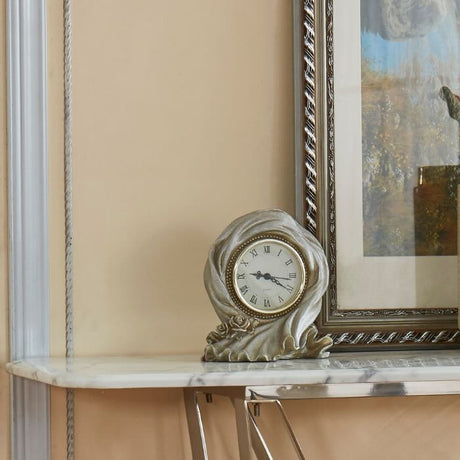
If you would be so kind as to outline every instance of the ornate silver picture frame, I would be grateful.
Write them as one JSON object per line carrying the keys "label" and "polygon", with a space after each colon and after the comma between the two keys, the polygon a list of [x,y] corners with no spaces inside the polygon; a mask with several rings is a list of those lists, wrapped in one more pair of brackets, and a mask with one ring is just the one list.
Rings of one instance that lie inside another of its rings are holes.
{"label": "ornate silver picture frame", "polygon": [[[330,272],[330,283],[317,324],[320,334],[330,334],[334,342],[333,351],[344,351],[364,349],[450,348],[460,346],[460,333],[457,326],[458,300],[449,305],[407,305],[400,303],[380,307],[371,303],[367,305],[360,301],[359,305],[342,305],[338,285],[345,277],[340,269],[340,250],[337,236],[342,224],[337,218],[338,212],[343,216],[346,211],[338,208],[337,199],[340,187],[336,187],[340,161],[337,145],[336,93],[334,46],[334,10],[338,3],[350,3],[331,0],[293,0],[294,32],[295,109],[296,191],[296,216],[298,221],[315,235],[323,245],[328,260]],[[404,258],[374,257],[376,264],[388,259],[390,263]],[[389,293],[402,288],[399,284],[383,286]],[[362,188],[361,170],[355,177],[348,177],[349,182],[358,181]],[[361,53],[361,48],[353,49],[347,48],[347,59],[354,53]],[[409,262],[421,258],[404,256]],[[426,284],[419,275],[417,283]],[[457,281],[457,271],[451,275]],[[356,5],[359,10],[360,2],[353,0]],[[348,220],[354,217],[347,215]],[[339,74],[343,79],[343,71]]]}

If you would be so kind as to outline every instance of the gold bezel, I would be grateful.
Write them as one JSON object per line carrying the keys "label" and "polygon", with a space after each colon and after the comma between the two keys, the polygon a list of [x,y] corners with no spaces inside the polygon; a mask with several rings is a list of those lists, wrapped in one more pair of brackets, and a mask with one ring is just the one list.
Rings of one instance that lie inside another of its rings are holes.
{"label": "gold bezel", "polygon": [[[307,269],[304,256],[297,246],[285,236],[275,233],[265,232],[256,235],[250,238],[236,248],[231,255],[226,270],[226,285],[231,298],[235,305],[243,312],[252,317],[263,319],[274,319],[283,316],[292,311],[299,305],[304,295],[309,279],[309,273]],[[259,310],[242,301],[235,287],[235,271],[236,263],[243,252],[250,246],[254,244],[259,244],[261,240],[275,240],[289,247],[295,254],[298,257],[302,271],[303,279],[296,295],[290,303],[278,310],[267,313]]]}

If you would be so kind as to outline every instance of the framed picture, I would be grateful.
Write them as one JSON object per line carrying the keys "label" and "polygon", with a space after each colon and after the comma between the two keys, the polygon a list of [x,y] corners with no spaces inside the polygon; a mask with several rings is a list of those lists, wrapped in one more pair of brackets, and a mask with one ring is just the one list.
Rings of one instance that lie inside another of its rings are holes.
{"label": "framed picture", "polygon": [[457,207],[460,95],[460,0],[294,0],[294,22],[296,158],[296,212],[298,220],[321,240],[329,261],[330,284],[318,323],[319,332],[332,335],[335,350],[382,348],[443,348],[460,346],[460,333],[458,329]]}

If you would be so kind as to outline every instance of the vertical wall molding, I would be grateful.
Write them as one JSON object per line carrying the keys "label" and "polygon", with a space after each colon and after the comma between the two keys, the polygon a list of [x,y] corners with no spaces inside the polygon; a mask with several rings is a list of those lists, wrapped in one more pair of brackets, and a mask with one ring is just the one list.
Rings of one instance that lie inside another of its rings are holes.
{"label": "vertical wall molding", "polygon": [[[47,131],[46,48],[46,0],[7,0],[7,77],[8,147],[9,265],[10,341],[10,354],[12,360],[36,356],[49,356],[49,284],[47,186]],[[49,391],[45,385],[13,377],[12,382],[11,398],[12,460],[48,460],[50,456],[49,425]]]}

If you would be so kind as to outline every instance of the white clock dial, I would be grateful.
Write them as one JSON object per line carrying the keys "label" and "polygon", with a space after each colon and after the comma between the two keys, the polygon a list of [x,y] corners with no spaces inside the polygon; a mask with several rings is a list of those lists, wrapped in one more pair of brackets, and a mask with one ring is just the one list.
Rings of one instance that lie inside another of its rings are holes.
{"label": "white clock dial", "polygon": [[306,273],[304,263],[299,253],[293,246],[282,240],[274,238],[261,238],[244,247],[238,255],[234,263],[232,277],[233,289],[238,299],[243,306],[254,312],[267,315],[280,314],[291,308],[302,296],[306,283]]}

